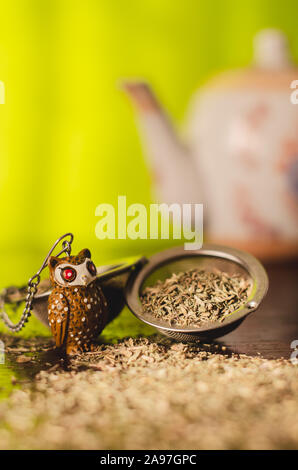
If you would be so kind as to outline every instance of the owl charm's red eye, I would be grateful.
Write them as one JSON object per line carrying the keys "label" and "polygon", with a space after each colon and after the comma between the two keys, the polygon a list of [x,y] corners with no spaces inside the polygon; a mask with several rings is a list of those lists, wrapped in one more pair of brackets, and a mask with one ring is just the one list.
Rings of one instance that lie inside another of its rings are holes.
{"label": "owl charm's red eye", "polygon": [[76,271],[73,269],[69,267],[67,267],[62,270],[62,276],[65,281],[69,282],[73,281],[76,277]]}
{"label": "owl charm's red eye", "polygon": [[90,273],[92,276],[96,276],[97,272],[96,268],[93,262],[92,261],[88,261],[87,264],[87,268]]}

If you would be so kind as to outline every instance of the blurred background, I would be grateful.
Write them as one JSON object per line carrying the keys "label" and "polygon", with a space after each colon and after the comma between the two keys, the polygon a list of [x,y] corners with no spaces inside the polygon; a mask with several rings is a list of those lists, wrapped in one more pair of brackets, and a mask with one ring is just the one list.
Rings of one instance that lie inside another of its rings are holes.
{"label": "blurred background", "polygon": [[146,162],[131,103],[120,85],[122,79],[144,78],[151,83],[176,126],[183,123],[193,93],[213,76],[227,69],[245,67],[253,61],[253,36],[263,28],[279,28],[289,37],[293,60],[298,59],[297,4],[295,0],[274,1],[264,0],[222,0],[210,2],[206,0],[186,0],[182,2],[146,0],[141,1],[73,0],[12,0],[0,3],[0,78],[6,86],[6,104],[0,106],[0,203],[2,219],[0,237],[1,262],[0,285],[23,284],[37,269],[53,242],[65,232],[71,231],[75,234],[74,253],[85,246],[90,248],[96,264],[127,256],[150,253],[166,246],[164,241],[98,241],[95,235],[95,207],[101,203],[116,204],[118,195],[126,195],[128,204],[136,202],[148,205],[152,200],[151,173]]}

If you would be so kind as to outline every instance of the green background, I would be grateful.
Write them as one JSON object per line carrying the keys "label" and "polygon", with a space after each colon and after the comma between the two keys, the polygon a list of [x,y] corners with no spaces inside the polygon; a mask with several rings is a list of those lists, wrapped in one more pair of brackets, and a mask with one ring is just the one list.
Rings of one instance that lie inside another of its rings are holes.
{"label": "green background", "polygon": [[248,65],[252,59],[252,40],[255,33],[265,27],[277,27],[286,32],[291,42],[292,55],[297,59],[298,49],[297,19],[298,13],[298,0],[225,0],[219,1],[125,0],[11,0],[0,2],[0,78],[6,85],[6,104],[0,106],[0,200],[1,214],[0,253],[1,259],[0,286],[25,283],[36,270],[53,242],[65,232],[72,231],[75,235],[74,252],[88,246],[91,250],[96,264],[139,253],[147,254],[165,246],[158,242],[98,241],[95,235],[95,207],[101,203],[116,203],[118,195],[126,195],[128,203],[150,203],[150,177],[144,161],[131,105],[119,86],[120,78],[143,77],[151,82],[177,124],[182,122],[185,109],[193,91],[211,76],[224,69]]}

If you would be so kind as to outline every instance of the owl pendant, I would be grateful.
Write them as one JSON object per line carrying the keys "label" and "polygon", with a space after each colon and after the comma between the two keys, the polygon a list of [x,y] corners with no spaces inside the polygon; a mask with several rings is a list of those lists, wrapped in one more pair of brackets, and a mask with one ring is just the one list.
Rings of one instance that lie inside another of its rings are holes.
{"label": "owl pendant", "polygon": [[48,263],[53,289],[48,300],[48,320],[57,346],[63,350],[69,355],[76,354],[91,349],[93,342],[103,329],[107,321],[108,312],[106,300],[101,289],[96,282],[96,277],[97,273],[95,265],[91,260],[91,254],[88,249],[84,249],[76,256],[71,256],[60,258],[54,256],[50,257]]}

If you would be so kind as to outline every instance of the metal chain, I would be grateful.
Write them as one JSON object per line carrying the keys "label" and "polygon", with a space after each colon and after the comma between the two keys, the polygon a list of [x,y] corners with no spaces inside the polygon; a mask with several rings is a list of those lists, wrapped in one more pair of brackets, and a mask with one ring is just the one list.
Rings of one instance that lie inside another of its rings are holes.
{"label": "metal chain", "polygon": [[68,240],[64,240],[62,244],[62,250],[55,256],[59,256],[63,253],[66,253],[69,257],[71,254],[71,245],[73,241],[73,233],[68,233],[58,238],[50,250],[40,268],[35,275],[30,278],[28,282],[26,301],[24,309],[21,317],[18,323],[14,324],[10,319],[4,309],[5,303],[5,298],[7,293],[7,289],[3,290],[0,296],[0,314],[5,324],[11,331],[15,332],[19,332],[25,325],[28,321],[31,314],[32,306],[35,294],[36,294],[38,286],[40,282],[40,275],[43,270],[46,266],[49,258],[56,247],[60,242],[62,240],[67,237],[71,238]]}

